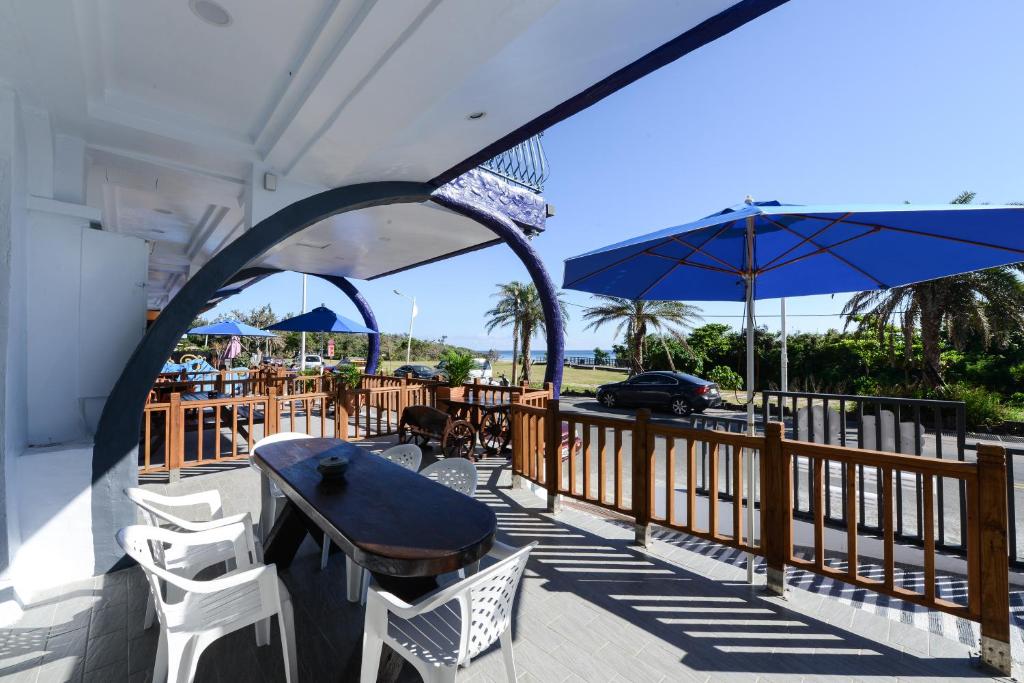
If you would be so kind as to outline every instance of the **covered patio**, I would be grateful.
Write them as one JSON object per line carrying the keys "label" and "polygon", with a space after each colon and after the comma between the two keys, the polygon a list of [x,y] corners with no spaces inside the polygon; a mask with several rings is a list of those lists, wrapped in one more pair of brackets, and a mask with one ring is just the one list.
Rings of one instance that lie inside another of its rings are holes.
{"label": "covered patio", "polygon": [[[513,487],[509,460],[502,457],[481,460],[478,496],[498,516],[498,539],[514,546],[537,540],[516,604],[514,619],[516,661],[520,681],[571,681],[794,680],[832,678],[875,680],[945,680],[987,677],[976,660],[976,633],[964,622],[881,596],[876,600],[843,584],[793,571],[785,599],[765,593],[763,585],[746,585],[743,554],[686,534],[658,529],[646,549],[636,545],[632,523],[589,506],[566,504],[556,515],[545,512],[545,501],[524,488]],[[5,631],[0,670],[6,681],[149,680],[155,654],[157,629],[142,630],[147,588],[138,569],[129,569],[56,589]],[[334,554],[326,570],[319,570],[319,548],[308,539],[290,568],[280,573],[293,595],[301,680],[354,681],[362,632],[363,608],[344,599],[344,557]],[[283,673],[279,647],[257,648],[249,630],[219,640],[202,658],[196,681],[279,680]],[[232,512],[259,512],[258,476],[246,467],[149,487],[176,494],[217,487]],[[493,647],[460,672],[459,681],[504,681],[500,651]],[[393,438],[363,439],[359,447],[376,450],[392,445]],[[408,669],[399,680],[419,680]]]}

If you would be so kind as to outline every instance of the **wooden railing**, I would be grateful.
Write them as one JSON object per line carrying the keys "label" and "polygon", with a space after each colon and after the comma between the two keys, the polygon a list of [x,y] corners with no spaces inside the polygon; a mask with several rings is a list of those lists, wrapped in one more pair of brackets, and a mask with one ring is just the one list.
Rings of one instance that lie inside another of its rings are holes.
{"label": "wooden railing", "polygon": [[[782,423],[769,423],[763,436],[687,428],[650,422],[650,411],[640,410],[634,419],[597,417],[578,412],[561,412],[557,399],[542,408],[514,403],[511,410],[513,435],[512,469],[515,481],[527,480],[545,489],[550,510],[557,510],[561,498],[571,498],[634,518],[637,542],[646,545],[652,523],[765,557],[770,590],[783,593],[787,565],[980,623],[983,661],[1009,674],[1009,597],[1007,531],[1007,484],[1005,450],[995,445],[979,445],[977,462],[959,462],[803,442],[784,438]],[[961,603],[936,594],[934,517],[937,482],[944,478],[962,482],[967,492],[967,594]],[[897,570],[893,515],[895,498],[893,473],[906,472],[924,479],[924,586],[907,586],[899,579],[907,574]],[[858,476],[879,471],[879,517],[882,521],[882,569],[880,577],[866,576],[859,565],[858,540],[878,537],[857,523]],[[848,521],[844,553],[827,548],[824,521],[824,497],[831,494],[828,461],[843,467]],[[793,532],[794,470],[800,466],[810,467],[813,518],[810,548],[797,547]],[[761,482],[752,502],[744,498],[747,459],[752,457]],[[733,495],[721,496],[722,463],[732,470]],[[707,452],[704,491],[697,473],[698,450]],[[746,524],[752,504],[760,527],[759,539]]]}

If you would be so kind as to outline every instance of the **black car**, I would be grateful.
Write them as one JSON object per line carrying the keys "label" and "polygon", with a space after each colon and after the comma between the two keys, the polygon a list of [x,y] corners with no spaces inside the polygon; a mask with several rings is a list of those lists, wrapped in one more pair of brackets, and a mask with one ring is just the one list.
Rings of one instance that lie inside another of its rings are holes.
{"label": "black car", "polygon": [[677,415],[684,416],[694,412],[703,412],[706,408],[719,406],[722,402],[717,384],[685,373],[665,371],[654,371],[639,374],[625,381],[598,387],[597,394],[598,401],[607,407],[621,406],[666,409]]}
{"label": "black car", "polygon": [[414,378],[423,379],[432,379],[438,375],[438,369],[424,365],[410,364],[401,366],[394,371],[394,377],[404,377],[410,373]]}

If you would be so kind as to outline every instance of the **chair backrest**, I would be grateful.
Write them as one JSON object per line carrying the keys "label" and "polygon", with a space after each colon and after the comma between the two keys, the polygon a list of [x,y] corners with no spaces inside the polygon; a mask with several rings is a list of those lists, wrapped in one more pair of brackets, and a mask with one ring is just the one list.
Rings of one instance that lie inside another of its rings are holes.
{"label": "chair backrest", "polygon": [[[150,584],[157,612],[162,624],[172,627],[188,618],[187,610],[189,597],[188,586],[195,585],[195,581],[181,577],[163,567],[162,556],[165,547],[181,544],[187,546],[198,546],[229,541],[234,543],[236,559],[248,557],[244,530],[241,524],[235,524],[200,533],[183,533],[146,525],[133,525],[120,529],[116,535],[117,542],[126,553],[141,566]],[[173,594],[183,596],[185,604],[175,608],[176,603],[169,603],[166,596],[172,593],[163,589],[163,584],[170,584],[177,589]],[[240,569],[247,569],[247,562]]]}
{"label": "chair backrest", "polygon": [[460,646],[460,662],[476,656],[491,645],[511,624],[513,603],[531,551],[537,543],[533,542],[493,565],[455,585],[464,585],[469,598],[469,619],[464,612],[462,621],[463,637]]}
{"label": "chair backrest", "polygon": [[[275,443],[292,440],[315,438],[307,434],[298,432],[279,432],[262,438],[253,445],[251,452],[253,454],[258,453],[259,449],[264,446]],[[250,466],[258,469],[253,460],[250,458]]]}
{"label": "chair backrest", "polygon": [[181,516],[173,513],[166,509],[197,506],[206,506],[210,510],[205,520],[215,520],[223,517],[223,511],[219,494],[216,490],[212,490],[177,496],[167,496],[139,487],[124,488],[125,495],[140,509],[144,520],[148,525],[158,527],[164,522],[179,527],[184,527],[188,522]]}
{"label": "chair backrest", "polygon": [[413,471],[418,471],[422,460],[422,452],[419,446],[411,444],[400,444],[387,449],[380,454],[380,456],[394,463]]}
{"label": "chair backrest", "polygon": [[455,457],[438,461],[424,468],[420,473],[424,476],[436,481],[445,486],[471,497],[475,495],[478,479],[478,474],[475,464],[464,458]]}

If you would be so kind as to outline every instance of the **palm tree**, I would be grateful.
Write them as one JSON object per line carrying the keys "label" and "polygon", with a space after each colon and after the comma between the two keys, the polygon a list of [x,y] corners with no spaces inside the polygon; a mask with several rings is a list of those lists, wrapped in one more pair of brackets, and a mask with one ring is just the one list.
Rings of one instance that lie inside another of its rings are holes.
{"label": "palm tree", "polygon": [[[546,334],[546,321],[539,293],[534,284],[515,281],[498,285],[498,291],[493,295],[499,299],[495,307],[485,313],[488,320],[486,327],[488,333],[499,327],[513,327],[513,370],[512,383],[516,380],[515,372],[518,348],[522,347],[521,362],[521,380],[528,383],[531,381],[531,347],[533,338],[537,333]],[[568,321],[568,313],[559,293],[559,305],[563,321]]]}
{"label": "palm tree", "polygon": [[[956,348],[962,349],[970,338],[979,337],[987,347],[994,334],[1012,329],[1024,329],[1024,289],[1017,273],[1024,273],[1024,263],[994,268],[883,290],[860,292],[849,300],[843,310],[847,326],[856,321],[858,328],[875,330],[881,343],[892,322],[898,323],[903,333],[908,359],[910,354],[914,332],[919,327],[922,346],[922,373],[925,383],[933,387],[943,385],[940,340],[943,331]],[[976,193],[965,191],[953,200],[952,204],[970,204]]]}
{"label": "palm tree", "polygon": [[[586,329],[596,330],[607,324],[615,324],[615,335],[623,335],[630,355],[630,374],[636,374],[644,371],[644,356],[643,341],[649,331],[671,334],[685,344],[681,329],[691,327],[700,320],[700,307],[676,301],[657,301],[637,300],[605,295],[596,295],[597,304],[584,310],[584,317],[589,323]],[[667,354],[671,364],[671,352]]]}

